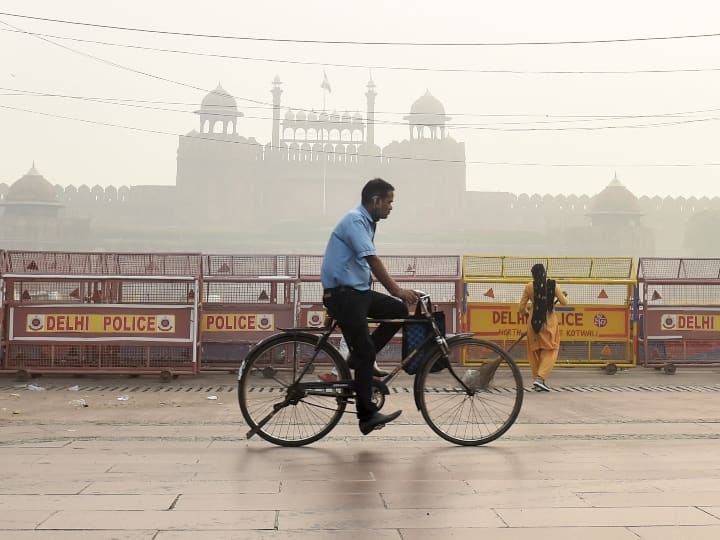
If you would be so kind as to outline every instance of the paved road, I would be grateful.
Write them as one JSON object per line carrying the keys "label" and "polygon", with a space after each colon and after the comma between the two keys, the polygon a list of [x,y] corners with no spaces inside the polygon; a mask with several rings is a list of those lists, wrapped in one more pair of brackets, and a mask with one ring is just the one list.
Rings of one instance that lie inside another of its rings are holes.
{"label": "paved road", "polygon": [[426,540],[439,538],[476,539],[720,539],[720,369],[681,369],[672,377],[651,369],[637,368],[608,376],[595,369],[558,369],[552,377],[553,393],[528,393],[518,422],[503,438],[485,447],[466,448],[451,446],[433,434],[413,408],[409,379],[399,379],[385,407],[405,410],[398,421],[364,438],[349,415],[328,438],[307,448],[277,448],[261,440],[245,441],[232,374],[210,374],[163,383],[153,377],[65,379],[42,377],[30,382],[45,389],[34,391],[10,378],[0,378],[0,539],[279,539],[286,540],[321,539]]}

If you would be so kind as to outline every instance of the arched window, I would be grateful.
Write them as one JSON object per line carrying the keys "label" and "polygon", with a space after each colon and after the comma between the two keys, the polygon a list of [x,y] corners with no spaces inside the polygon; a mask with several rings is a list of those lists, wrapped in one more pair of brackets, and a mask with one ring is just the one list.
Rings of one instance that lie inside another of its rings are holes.
{"label": "arched window", "polygon": [[317,143],[312,146],[312,158],[314,161],[318,161],[323,158],[322,147],[321,143]]}
{"label": "arched window", "polygon": [[341,144],[337,144],[334,149],[335,153],[335,162],[342,163],[346,162],[346,149],[345,145]]}
{"label": "arched window", "polygon": [[288,159],[291,161],[297,161],[298,159],[298,153],[299,148],[297,143],[291,143],[289,146],[289,150]]}
{"label": "arched window", "polygon": [[358,161],[357,150],[357,146],[353,144],[351,144],[347,146],[346,156],[347,154],[347,161],[353,163],[357,163]]}

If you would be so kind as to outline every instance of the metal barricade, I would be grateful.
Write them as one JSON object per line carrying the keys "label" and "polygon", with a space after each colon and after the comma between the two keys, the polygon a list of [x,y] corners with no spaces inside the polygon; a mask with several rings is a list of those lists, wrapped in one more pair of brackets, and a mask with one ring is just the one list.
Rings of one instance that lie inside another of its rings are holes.
{"label": "metal barricade", "polygon": [[293,327],[295,323],[295,289],[298,272],[298,257],[278,255],[203,255],[202,305],[200,322],[201,370],[236,370],[252,345],[277,331],[278,327]]}
{"label": "metal barricade", "polygon": [[72,253],[8,251],[5,274],[7,331],[4,369],[25,376],[36,373],[103,373],[126,374],[159,373],[165,378],[182,374],[194,374],[197,370],[197,302],[200,272],[200,256],[196,254]]}
{"label": "metal barricade", "polygon": [[637,280],[638,278],[639,300],[637,307],[639,316],[638,360],[641,365],[662,368],[669,374],[674,373],[677,365],[694,366],[720,365],[720,259],[658,258],[639,258]]}
{"label": "metal barricade", "polygon": [[7,346],[7,334],[5,322],[5,285],[4,276],[7,272],[8,261],[6,252],[4,250],[0,250],[0,370],[5,370],[5,350]]}
{"label": "metal barricade", "polygon": [[[460,322],[461,278],[461,258],[455,255],[391,256],[381,256],[383,263],[391,276],[404,288],[423,290],[430,295],[434,308],[445,313],[447,332],[454,333],[458,332]],[[322,326],[325,314],[322,299],[323,288],[320,279],[320,270],[323,256],[305,255],[299,259],[298,305],[297,326]],[[401,358],[401,340],[398,334],[383,350],[377,358],[381,361],[398,362]],[[377,280],[372,285],[374,290],[387,294],[386,290]],[[339,335],[334,338],[339,340]]]}
{"label": "metal barricade", "polygon": [[[630,311],[634,280],[632,257],[517,257],[468,255],[463,257],[463,278],[465,286],[464,329],[479,337],[493,341],[507,349],[516,343],[527,329],[527,317],[518,315],[519,302],[526,284],[531,280],[531,267],[538,262],[544,264],[549,277],[556,280],[568,297],[569,306],[555,306],[562,338],[557,366],[605,366],[607,373],[614,373],[618,368],[635,366],[635,357],[633,353]],[[520,363],[527,362],[527,347],[518,345],[512,348],[511,355]]]}

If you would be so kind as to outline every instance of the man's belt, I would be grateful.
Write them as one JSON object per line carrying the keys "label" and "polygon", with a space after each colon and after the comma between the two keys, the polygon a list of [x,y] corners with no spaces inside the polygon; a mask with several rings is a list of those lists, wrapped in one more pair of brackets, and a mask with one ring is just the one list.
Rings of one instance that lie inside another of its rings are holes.
{"label": "man's belt", "polygon": [[327,288],[323,289],[323,298],[327,298],[331,297],[333,293],[342,293],[355,292],[362,293],[368,291],[361,291],[348,286],[337,286],[339,287]]}

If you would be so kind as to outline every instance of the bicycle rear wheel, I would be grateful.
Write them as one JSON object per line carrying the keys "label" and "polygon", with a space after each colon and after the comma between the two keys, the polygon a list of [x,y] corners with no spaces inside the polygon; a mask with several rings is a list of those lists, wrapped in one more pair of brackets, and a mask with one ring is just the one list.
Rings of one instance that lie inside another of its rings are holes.
{"label": "bicycle rear wheel", "polygon": [[302,388],[301,383],[318,382],[317,371],[335,372],[340,380],[350,380],[351,376],[344,359],[332,346],[325,344],[316,351],[320,337],[312,334],[302,333],[286,333],[268,339],[249,352],[239,373],[238,390],[238,403],[243,416],[251,429],[255,429],[277,408],[277,412],[257,431],[258,435],[269,442],[283,446],[302,446],[319,440],[332,430],[341,418],[347,403],[347,390],[326,387],[309,391]]}
{"label": "bicycle rear wheel", "polygon": [[[495,440],[507,431],[518,417],[523,401],[523,385],[521,373],[514,361],[502,348],[493,343],[469,337],[459,337],[448,340],[450,361],[453,371],[447,369],[433,373],[433,365],[443,359],[439,348],[421,367],[416,376],[414,388],[416,403],[428,425],[441,437],[455,444],[471,446],[485,444]],[[469,390],[464,389],[460,379],[468,386]]]}

